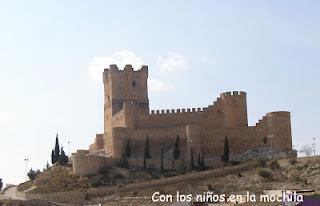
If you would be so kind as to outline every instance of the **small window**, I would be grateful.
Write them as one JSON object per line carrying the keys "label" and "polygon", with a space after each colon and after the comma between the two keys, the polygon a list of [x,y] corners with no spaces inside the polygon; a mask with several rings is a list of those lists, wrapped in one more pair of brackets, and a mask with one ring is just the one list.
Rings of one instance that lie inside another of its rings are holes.
{"label": "small window", "polygon": [[134,87],[136,86],[136,82],[134,80],[132,83],[133,88]]}

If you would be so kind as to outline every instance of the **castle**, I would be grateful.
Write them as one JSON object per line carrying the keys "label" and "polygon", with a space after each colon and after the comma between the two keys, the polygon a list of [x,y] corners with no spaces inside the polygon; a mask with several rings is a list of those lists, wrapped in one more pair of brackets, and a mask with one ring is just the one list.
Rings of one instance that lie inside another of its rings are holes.
{"label": "castle", "polygon": [[[111,166],[123,156],[130,141],[130,151],[129,164],[137,167],[142,166],[146,139],[149,141],[151,157],[148,161],[148,167],[159,168],[159,162],[162,154],[165,160],[164,164],[167,169],[175,169],[180,165],[190,161],[190,151],[195,159],[200,155],[208,164],[213,161],[220,161],[224,148],[224,142],[227,136],[229,147],[230,155],[234,157],[253,149],[267,147],[278,152],[292,151],[292,145],[290,113],[285,111],[272,112],[268,113],[254,126],[248,126],[246,93],[241,91],[226,92],[221,94],[209,107],[199,108],[150,110],[147,85],[148,73],[148,66],[143,66],[138,70],[134,70],[131,65],[126,65],[123,70],[119,70],[117,65],[110,65],[109,69],[104,69],[103,75],[104,91],[104,132],[96,135],[94,143],[90,145],[89,150],[78,150],[73,156],[73,166],[75,173],[82,174],[93,172],[103,166]],[[180,158],[173,158],[174,144],[179,137]]]}

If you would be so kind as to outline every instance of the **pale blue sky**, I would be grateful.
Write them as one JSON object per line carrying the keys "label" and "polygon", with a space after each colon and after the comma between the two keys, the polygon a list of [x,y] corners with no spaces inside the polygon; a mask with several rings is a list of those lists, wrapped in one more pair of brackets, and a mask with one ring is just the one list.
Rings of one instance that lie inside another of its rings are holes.
{"label": "pale blue sky", "polygon": [[243,90],[247,92],[249,121],[252,126],[267,112],[281,110],[289,110],[292,114],[292,128],[294,144],[298,147],[311,142],[311,137],[319,137],[320,95],[319,71],[320,61],[320,1],[315,1],[181,1],[59,1],[0,1],[0,136],[1,140],[0,159],[0,177],[6,182],[16,183],[24,179],[24,157],[30,157],[29,167],[42,168],[50,158],[56,132],[59,131],[63,145],[67,148],[67,141],[71,140],[71,149],[87,148],[96,133],[103,132],[103,96],[102,83],[91,77],[97,75],[100,68],[96,63],[106,64],[115,59],[123,63],[128,60],[149,65],[149,77],[152,84],[149,98],[152,109],[191,107],[204,107],[213,102],[221,92],[233,90]]}

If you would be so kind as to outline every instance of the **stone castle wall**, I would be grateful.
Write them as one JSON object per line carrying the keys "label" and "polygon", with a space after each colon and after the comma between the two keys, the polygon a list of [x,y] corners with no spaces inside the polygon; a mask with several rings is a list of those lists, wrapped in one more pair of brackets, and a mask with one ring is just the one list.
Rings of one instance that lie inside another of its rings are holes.
{"label": "stone castle wall", "polygon": [[[290,112],[274,112],[268,113],[254,126],[248,126],[246,93],[237,91],[222,93],[213,103],[206,107],[200,108],[173,109],[149,110],[149,104],[147,84],[148,72],[147,66],[143,66],[139,71],[134,71],[131,65],[126,65],[124,70],[119,70],[116,65],[110,65],[110,69],[105,69],[103,74],[105,103],[104,108],[104,130],[103,134],[97,134],[94,144],[90,145],[89,150],[90,154],[99,154],[103,151],[104,156],[110,157],[118,159],[124,154],[126,145],[129,139],[132,156],[132,158],[142,158],[146,139],[148,136],[150,143],[151,157],[158,160],[163,149],[166,159],[173,159],[173,149],[176,138],[179,137],[181,154],[179,159],[187,161],[190,156],[190,150],[192,149],[195,159],[200,155],[208,159],[219,159],[223,153],[224,139],[228,137],[230,152],[233,156],[247,151],[253,148],[265,147],[269,147],[278,151],[288,151],[292,150]],[[96,158],[92,162],[100,163],[101,158]],[[84,161],[83,165],[92,163],[81,159],[77,161]]]}

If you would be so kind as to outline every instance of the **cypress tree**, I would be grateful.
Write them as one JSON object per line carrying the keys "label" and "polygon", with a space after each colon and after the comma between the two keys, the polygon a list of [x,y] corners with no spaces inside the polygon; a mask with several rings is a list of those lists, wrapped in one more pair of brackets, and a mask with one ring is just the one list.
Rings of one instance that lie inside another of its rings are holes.
{"label": "cypress tree", "polygon": [[130,144],[130,140],[128,139],[126,147],[125,156],[127,158],[129,158],[131,155],[131,149]]}
{"label": "cypress tree", "polygon": [[143,165],[145,170],[147,167],[146,158],[143,159]]}
{"label": "cypress tree", "polygon": [[201,162],[201,166],[204,168],[202,169],[205,169],[205,165],[204,156],[202,152]]}
{"label": "cypress tree", "polygon": [[1,177],[0,180],[0,192],[2,190],[3,184]]}
{"label": "cypress tree", "polygon": [[54,150],[52,150],[51,157],[51,163],[53,164],[57,161],[56,158],[55,153],[54,155]]}
{"label": "cypress tree", "polygon": [[195,169],[194,168],[194,160],[193,149],[191,146],[190,151],[190,156],[191,166],[191,170]]}
{"label": "cypress tree", "polygon": [[179,140],[179,136],[177,136],[175,142],[173,154],[174,159],[179,159],[180,155],[180,149]]}
{"label": "cypress tree", "polygon": [[198,163],[197,161],[198,167],[200,170],[202,165],[201,162],[201,157],[199,152],[198,154],[198,161],[197,159]]}
{"label": "cypress tree", "polygon": [[161,168],[161,173],[165,172],[164,171],[164,164],[163,166],[164,155],[163,148],[161,148],[161,163],[160,161],[161,165],[160,168],[161,166],[160,170]]}
{"label": "cypress tree", "polygon": [[224,151],[223,160],[224,162],[228,162],[229,160],[229,147],[228,138],[226,135],[224,143]]}
{"label": "cypress tree", "polygon": [[150,148],[149,137],[147,136],[144,149],[144,159],[150,159],[151,157]]}
{"label": "cypress tree", "polygon": [[57,132],[55,146],[54,151],[55,161],[56,163],[59,159],[60,153],[60,149],[58,137],[58,133]]}

